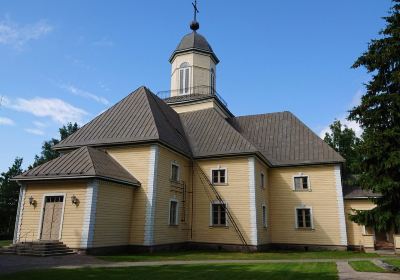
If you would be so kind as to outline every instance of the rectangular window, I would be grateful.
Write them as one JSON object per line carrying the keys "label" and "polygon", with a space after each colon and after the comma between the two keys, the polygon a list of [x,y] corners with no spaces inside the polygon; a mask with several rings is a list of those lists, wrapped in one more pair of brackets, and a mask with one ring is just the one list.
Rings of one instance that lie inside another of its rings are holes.
{"label": "rectangular window", "polygon": [[312,228],[312,224],[311,209],[309,208],[297,208],[296,211],[297,228],[301,228],[310,229]]}
{"label": "rectangular window", "polygon": [[309,183],[308,176],[295,176],[294,179],[294,190],[299,191],[305,190],[309,190]]}
{"label": "rectangular window", "polygon": [[171,200],[170,203],[169,221],[169,224],[172,225],[178,225],[178,202],[173,200]]}
{"label": "rectangular window", "polygon": [[180,82],[179,93],[182,94],[184,93],[184,69],[180,69],[179,72],[179,80]]}
{"label": "rectangular window", "polygon": [[260,177],[260,186],[263,188],[265,188],[265,177],[264,173],[261,172]]}
{"label": "rectangular window", "polygon": [[186,68],[185,71],[185,91],[183,92],[188,93],[189,91],[189,68]]}
{"label": "rectangular window", "polygon": [[212,183],[215,184],[226,184],[227,180],[226,179],[226,169],[216,169],[212,170]]}
{"label": "rectangular window", "polygon": [[180,179],[180,174],[179,165],[175,163],[172,163],[171,166],[171,181],[178,182]]}
{"label": "rectangular window", "polygon": [[226,226],[226,214],[225,207],[226,209],[226,204],[218,203],[214,203],[210,206],[212,206],[211,212],[212,216],[211,218],[212,220],[212,226]]}
{"label": "rectangular window", "polygon": [[263,227],[265,227],[266,229],[267,225],[267,210],[266,205],[262,205],[262,221]]}

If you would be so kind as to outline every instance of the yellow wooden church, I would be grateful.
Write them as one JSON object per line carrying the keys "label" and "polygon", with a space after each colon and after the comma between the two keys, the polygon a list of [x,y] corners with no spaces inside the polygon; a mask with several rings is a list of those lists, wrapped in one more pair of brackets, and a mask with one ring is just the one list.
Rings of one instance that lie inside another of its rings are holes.
{"label": "yellow wooden church", "polygon": [[217,91],[217,67],[219,60],[207,40],[198,33],[199,24],[193,21],[190,33],[184,36],[169,59],[171,66],[171,90],[154,95],[147,87],[140,87],[53,148],[61,153],[60,157],[28,171],[15,178],[21,186],[14,238],[14,244],[33,242],[58,242],[71,249],[95,254],[116,251],[144,251],[186,249],[266,250],[277,248],[292,248],[309,249],[318,248],[337,249],[358,248],[373,249],[379,236],[389,244],[395,242],[390,234],[385,237],[348,221],[347,214],[354,207],[374,207],[365,193],[352,190],[344,193],[341,181],[341,165],[344,159],[325,143],[291,112],[268,113],[257,115],[235,116]]}

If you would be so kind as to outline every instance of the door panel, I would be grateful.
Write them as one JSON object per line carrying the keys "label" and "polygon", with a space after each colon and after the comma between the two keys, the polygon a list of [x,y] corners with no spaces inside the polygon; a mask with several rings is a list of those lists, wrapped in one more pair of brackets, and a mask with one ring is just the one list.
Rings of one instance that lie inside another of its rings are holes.
{"label": "door panel", "polygon": [[47,196],[45,199],[44,211],[43,216],[41,236],[41,240],[57,240],[59,239],[61,224],[63,206],[64,196]]}

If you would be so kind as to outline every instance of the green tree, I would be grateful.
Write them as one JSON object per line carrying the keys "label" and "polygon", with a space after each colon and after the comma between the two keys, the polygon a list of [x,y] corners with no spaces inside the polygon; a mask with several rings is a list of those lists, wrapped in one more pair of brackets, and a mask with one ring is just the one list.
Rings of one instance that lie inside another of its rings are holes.
{"label": "green tree", "polygon": [[73,123],[69,123],[66,125],[62,125],[64,126],[59,129],[60,136],[60,140],[53,138],[51,140],[43,142],[41,154],[35,156],[34,163],[30,166],[27,168],[31,169],[40,165],[46,162],[56,158],[60,155],[57,151],[53,150],[52,147],[68,137],[79,129],[79,127],[77,123],[71,124]]}
{"label": "green tree", "polygon": [[354,64],[352,68],[365,67],[372,79],[366,84],[366,94],[362,96],[361,103],[350,111],[349,119],[357,121],[363,129],[363,141],[360,147],[362,158],[360,167],[362,172],[358,181],[361,187],[382,195],[372,200],[378,205],[372,210],[357,211],[351,218],[355,222],[374,227],[378,230],[387,230],[394,229],[399,233],[400,227],[400,12],[400,0],[395,0],[388,16],[384,18],[387,26],[380,32],[381,38],[371,41],[366,52],[359,57]]}
{"label": "green tree", "polygon": [[1,173],[0,178],[0,239],[7,238],[11,238],[14,230],[17,206],[18,206],[19,192],[19,185],[14,181],[9,180],[15,176],[20,175],[22,171],[21,167],[23,159],[17,157],[14,161],[13,165],[9,168],[7,172]]}
{"label": "green tree", "polygon": [[361,143],[361,139],[357,137],[353,129],[349,128],[345,125],[342,124],[339,120],[335,120],[330,126],[331,133],[325,133],[324,141],[332,147],[336,151],[344,157],[345,161],[342,168],[342,177],[345,185],[350,185],[354,184],[354,180],[356,176],[360,172],[360,168],[359,164],[361,160],[359,151],[359,147]]}

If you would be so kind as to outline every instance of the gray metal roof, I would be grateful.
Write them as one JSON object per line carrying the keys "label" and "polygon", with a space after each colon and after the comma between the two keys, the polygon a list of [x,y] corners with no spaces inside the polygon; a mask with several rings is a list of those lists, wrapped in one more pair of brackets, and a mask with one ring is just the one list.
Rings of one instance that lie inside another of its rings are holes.
{"label": "gray metal roof", "polygon": [[192,32],[184,36],[171,56],[169,60],[171,62],[176,54],[188,51],[197,51],[209,54],[212,56],[216,63],[219,63],[219,60],[212,49],[210,45],[207,41],[204,36],[201,35],[195,31]]}
{"label": "gray metal roof", "polygon": [[253,153],[257,152],[257,148],[247,140],[225,119],[214,109],[203,110],[190,112],[180,114],[181,120],[185,130],[188,139],[191,146],[192,152],[195,157],[203,157],[224,155],[246,153]]}
{"label": "gray metal roof", "polygon": [[307,164],[330,163],[339,163],[344,161],[344,159],[302,122],[290,112],[274,113],[236,117],[233,122],[242,135],[255,145],[262,154],[270,161],[273,166],[298,165]]}
{"label": "gray metal roof", "polygon": [[115,160],[105,152],[91,147],[82,147],[73,151],[25,172],[22,174],[13,178],[15,180],[27,181],[38,180],[45,180],[81,178],[99,178],[129,185],[140,186],[140,182],[126,170]]}
{"label": "gray metal roof", "polygon": [[343,195],[344,199],[364,199],[376,197],[380,197],[382,195],[378,193],[373,193],[373,192],[369,190],[365,190],[360,187],[356,186],[349,186],[343,185]]}
{"label": "gray metal roof", "polygon": [[82,146],[101,146],[144,142],[159,141],[187,155],[190,155],[190,148],[184,136],[184,131],[180,122],[178,114],[163,101],[144,87],[140,87],[132,93],[103,113],[85,125],[76,132],[55,146],[55,149],[63,149],[74,148]]}

